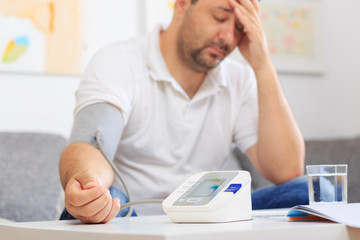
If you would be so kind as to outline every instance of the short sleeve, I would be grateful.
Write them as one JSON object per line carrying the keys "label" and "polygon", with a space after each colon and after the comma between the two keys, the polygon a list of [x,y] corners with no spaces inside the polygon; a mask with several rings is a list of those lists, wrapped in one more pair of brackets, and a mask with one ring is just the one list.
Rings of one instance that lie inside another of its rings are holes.
{"label": "short sleeve", "polygon": [[88,105],[101,102],[107,102],[117,107],[122,113],[125,125],[127,123],[131,109],[131,104],[133,97],[134,82],[132,70],[128,61],[126,61],[126,55],[122,49],[122,47],[111,45],[101,50],[96,54],[94,56],[88,65],[82,78],[78,89],[76,92],[76,101],[75,114]]}
{"label": "short sleeve", "polygon": [[253,70],[250,68],[244,68],[247,69],[245,76],[247,79],[246,83],[243,87],[242,91],[245,96],[242,101],[238,111],[235,124],[234,135],[234,142],[237,147],[244,153],[252,146],[257,143],[258,139],[258,126],[259,120],[258,105],[257,84],[255,76]]}

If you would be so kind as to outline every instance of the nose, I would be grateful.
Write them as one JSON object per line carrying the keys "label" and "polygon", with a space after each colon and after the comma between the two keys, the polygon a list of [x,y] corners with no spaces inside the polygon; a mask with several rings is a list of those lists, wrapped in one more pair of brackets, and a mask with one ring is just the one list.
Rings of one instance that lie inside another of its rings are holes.
{"label": "nose", "polygon": [[236,39],[236,36],[235,31],[236,31],[234,22],[230,21],[227,22],[223,24],[221,29],[219,33],[219,38],[229,45],[233,45]]}

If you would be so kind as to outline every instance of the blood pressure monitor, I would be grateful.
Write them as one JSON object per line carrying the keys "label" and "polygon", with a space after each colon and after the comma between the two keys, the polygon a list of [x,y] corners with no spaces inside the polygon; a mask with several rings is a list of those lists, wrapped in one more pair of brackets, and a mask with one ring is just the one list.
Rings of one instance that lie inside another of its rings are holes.
{"label": "blood pressure monitor", "polygon": [[251,192],[251,178],[249,172],[245,171],[216,171],[214,172],[204,172],[193,175],[182,184],[161,203],[164,211],[170,218],[174,222],[224,222],[246,220],[252,219]]}

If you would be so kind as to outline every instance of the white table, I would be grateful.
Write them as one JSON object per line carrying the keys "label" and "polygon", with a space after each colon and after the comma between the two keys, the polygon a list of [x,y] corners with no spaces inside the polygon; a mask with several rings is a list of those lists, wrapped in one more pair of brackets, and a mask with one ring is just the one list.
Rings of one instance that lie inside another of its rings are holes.
{"label": "white table", "polygon": [[284,210],[280,211],[253,211],[253,220],[247,221],[227,223],[195,224],[180,224],[172,223],[167,216],[158,216],[123,218],[118,218],[107,224],[83,224],[76,220],[68,221],[31,222],[23,223],[5,223],[0,226],[0,240],[16,239],[57,240],[85,239],[88,240],[95,239],[108,240],[120,239],[139,240],[151,239],[153,240],[167,239],[171,240],[180,239],[189,240],[193,239],[200,240],[226,240],[239,239],[243,240],[256,239],[274,239],[278,240],[282,239],[299,240],[307,239],[326,240],[335,240],[360,239],[360,228],[351,228],[344,225],[328,222],[288,222],[285,216]]}

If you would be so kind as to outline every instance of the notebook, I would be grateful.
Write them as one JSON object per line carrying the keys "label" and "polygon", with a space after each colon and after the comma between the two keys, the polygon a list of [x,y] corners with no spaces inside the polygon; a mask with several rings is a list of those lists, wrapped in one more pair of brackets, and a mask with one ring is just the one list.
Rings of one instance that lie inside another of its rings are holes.
{"label": "notebook", "polygon": [[299,205],[294,207],[290,209],[287,215],[289,221],[306,221],[310,220],[317,221],[321,220],[322,221],[326,220],[344,224],[351,227],[360,228],[360,203],[336,204],[327,204],[305,205]]}

